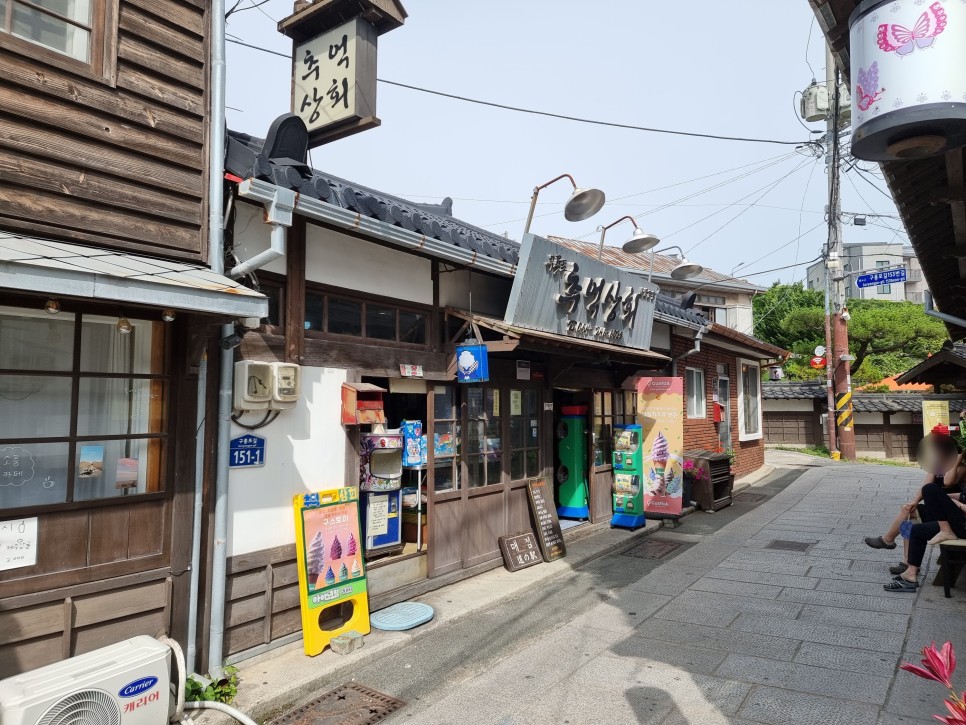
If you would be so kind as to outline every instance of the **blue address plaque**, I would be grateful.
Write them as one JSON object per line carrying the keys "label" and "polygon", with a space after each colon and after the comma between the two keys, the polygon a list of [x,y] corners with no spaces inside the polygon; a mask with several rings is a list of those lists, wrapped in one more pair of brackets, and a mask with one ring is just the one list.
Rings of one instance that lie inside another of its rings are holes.
{"label": "blue address plaque", "polygon": [[229,466],[235,468],[246,467],[257,467],[264,466],[266,461],[265,450],[265,438],[252,434],[245,434],[231,439],[229,450]]}

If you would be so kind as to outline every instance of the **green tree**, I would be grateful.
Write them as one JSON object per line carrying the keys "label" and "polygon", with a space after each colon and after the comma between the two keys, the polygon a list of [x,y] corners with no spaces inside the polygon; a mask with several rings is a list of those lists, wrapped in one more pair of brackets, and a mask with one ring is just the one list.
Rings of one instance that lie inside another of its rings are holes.
{"label": "green tree", "polygon": [[[946,329],[940,321],[926,315],[921,306],[912,303],[854,299],[848,303],[850,352],[856,358],[851,367],[854,383],[859,384],[874,383],[912,367],[940,347],[946,336]],[[816,345],[825,345],[823,294],[803,288],[801,284],[775,285],[754,300],[755,330],[758,337],[798,354],[785,367],[790,379],[811,379],[821,376],[823,372],[809,368],[808,361]]]}

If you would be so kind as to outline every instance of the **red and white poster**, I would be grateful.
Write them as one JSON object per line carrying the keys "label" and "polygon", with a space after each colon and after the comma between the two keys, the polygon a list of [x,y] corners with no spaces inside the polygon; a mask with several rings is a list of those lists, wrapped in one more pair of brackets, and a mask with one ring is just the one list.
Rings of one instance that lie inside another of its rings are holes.
{"label": "red and white poster", "polygon": [[638,380],[638,422],[642,425],[643,483],[643,502],[645,513],[656,514],[678,515],[682,512],[683,487],[683,379],[679,377],[651,377]]}

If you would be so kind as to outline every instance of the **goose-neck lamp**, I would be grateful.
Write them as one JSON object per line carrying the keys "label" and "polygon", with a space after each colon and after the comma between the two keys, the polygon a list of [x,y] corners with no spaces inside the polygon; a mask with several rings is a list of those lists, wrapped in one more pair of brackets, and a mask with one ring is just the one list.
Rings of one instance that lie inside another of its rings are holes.
{"label": "goose-neck lamp", "polygon": [[534,188],[528,216],[524,231],[524,235],[529,232],[534,214],[538,196],[541,190],[564,178],[569,180],[574,189],[564,208],[564,216],[567,221],[573,222],[586,220],[598,212],[603,206],[605,202],[605,193],[598,189],[582,189],[578,187],[570,174],[563,174]]}
{"label": "goose-neck lamp", "polygon": [[671,272],[670,275],[674,280],[685,280],[696,276],[702,273],[704,269],[701,265],[690,262],[686,257],[682,249],[678,246],[671,246],[660,250],[651,251],[648,281],[650,282],[653,274],[654,256],[658,253],[673,250],[677,250],[680,257],[680,261]]}
{"label": "goose-neck lamp", "polygon": [[599,245],[598,260],[601,260],[606,231],[610,228],[625,220],[630,221],[634,226],[634,231],[631,237],[622,245],[622,251],[629,254],[638,254],[648,250],[655,246],[659,243],[659,239],[654,235],[646,232],[641,229],[633,217],[626,215],[609,224],[598,227],[601,233]]}

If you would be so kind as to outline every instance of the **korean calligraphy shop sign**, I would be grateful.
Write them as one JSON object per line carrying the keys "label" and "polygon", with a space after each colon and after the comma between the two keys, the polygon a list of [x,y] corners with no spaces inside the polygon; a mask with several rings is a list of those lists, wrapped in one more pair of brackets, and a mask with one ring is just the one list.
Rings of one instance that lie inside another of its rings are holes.
{"label": "korean calligraphy shop sign", "polygon": [[509,299],[505,321],[513,325],[641,350],[649,350],[653,323],[654,307],[658,289],[642,277],[606,264],[534,235],[525,235],[522,245],[520,258]]}
{"label": "korean calligraphy shop sign", "polygon": [[379,124],[376,114],[376,78],[377,30],[363,18],[355,18],[347,22],[295,45],[293,63],[293,112],[303,120],[309,132],[311,147]]}

